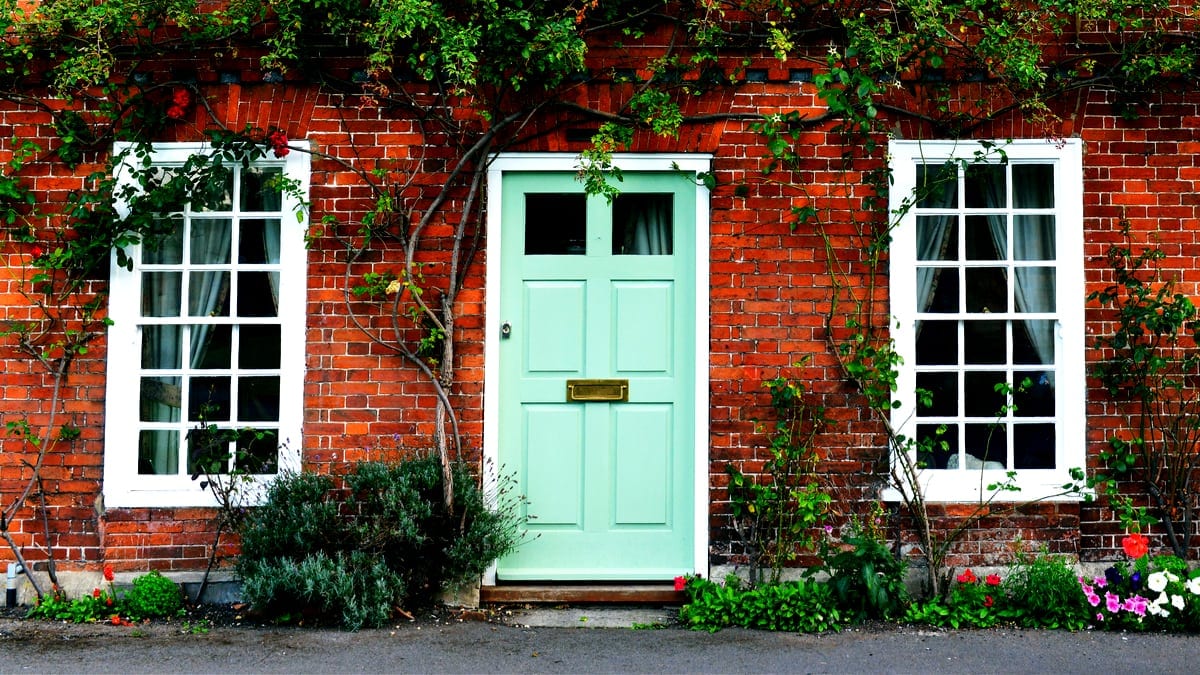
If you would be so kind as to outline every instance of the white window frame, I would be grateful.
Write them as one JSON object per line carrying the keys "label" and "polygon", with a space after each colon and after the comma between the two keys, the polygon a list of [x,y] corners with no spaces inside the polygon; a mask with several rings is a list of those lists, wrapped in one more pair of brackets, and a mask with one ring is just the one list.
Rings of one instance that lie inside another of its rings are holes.
{"label": "white window frame", "polygon": [[[118,265],[113,255],[110,279],[109,316],[113,322],[108,331],[103,495],[106,507],[173,507],[216,506],[212,493],[186,474],[185,448],[180,446],[180,475],[139,475],[138,461],[141,331],[139,325],[142,275],[136,263],[132,271]],[[279,472],[299,470],[301,457],[305,355],[307,252],[303,236],[308,222],[307,210],[296,195],[284,191],[280,213],[280,273],[278,311],[281,326],[280,365]],[[286,178],[296,181],[299,196],[309,194],[310,158],[305,141],[289,143],[294,150],[281,159],[270,153],[251,164],[260,167],[281,167]],[[154,143],[150,161],[159,166],[180,166],[192,155],[213,152],[210,143]],[[114,170],[118,183],[129,184],[133,162],[132,143],[114,143],[114,155],[125,159]],[[253,503],[262,495],[259,489],[276,474],[259,476],[246,498]],[[140,260],[139,245],[128,250],[134,261]]]}
{"label": "white window frame", "polygon": [[[916,388],[915,357],[918,290],[915,271],[917,263],[916,211],[908,202],[914,193],[917,165],[986,157],[985,161],[1052,163],[1054,167],[1056,259],[1055,412],[1056,456],[1055,469],[1023,469],[1016,471],[1015,484],[1022,489],[1018,492],[1000,492],[994,496],[995,501],[1025,501],[1039,499],[1080,499],[1079,495],[1063,495],[1062,485],[1072,482],[1069,470],[1086,466],[1086,380],[1085,371],[1083,213],[1082,208],[1082,142],[1078,139],[992,141],[992,151],[977,141],[890,141],[889,160],[893,181],[889,198],[889,212],[895,221],[889,253],[890,307],[895,320],[894,345],[903,362],[898,371],[896,398],[900,406],[892,411],[892,421],[897,433],[909,438],[916,438]],[[1005,480],[1007,470],[962,468],[954,469],[923,469],[918,476],[926,501],[974,502],[994,498],[986,486]],[[885,497],[893,500],[901,495],[890,489]]]}

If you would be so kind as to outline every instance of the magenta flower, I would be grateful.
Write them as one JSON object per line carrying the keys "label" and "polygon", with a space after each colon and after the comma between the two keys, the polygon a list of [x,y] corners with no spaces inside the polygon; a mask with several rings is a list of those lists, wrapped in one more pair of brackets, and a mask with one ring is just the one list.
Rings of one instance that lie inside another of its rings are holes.
{"label": "magenta flower", "polygon": [[1107,586],[1107,580],[1105,576],[1102,575],[1095,577],[1093,581],[1096,587],[1103,588]]}
{"label": "magenta flower", "polygon": [[1106,606],[1109,612],[1116,613],[1121,610],[1121,601],[1119,596],[1107,591],[1105,595],[1106,602]]}
{"label": "magenta flower", "polygon": [[1096,593],[1092,593],[1087,595],[1087,599],[1090,605],[1094,607],[1099,606],[1101,599]]}

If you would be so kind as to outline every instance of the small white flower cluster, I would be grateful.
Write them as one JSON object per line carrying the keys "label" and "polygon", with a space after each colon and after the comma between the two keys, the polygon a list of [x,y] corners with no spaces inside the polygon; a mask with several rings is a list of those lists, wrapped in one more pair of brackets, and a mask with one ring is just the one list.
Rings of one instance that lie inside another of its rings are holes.
{"label": "small white flower cluster", "polygon": [[[1170,616],[1171,610],[1167,608],[1168,605],[1181,612],[1185,607],[1185,601],[1183,595],[1167,592],[1168,585],[1180,581],[1179,576],[1169,571],[1158,571],[1150,574],[1147,578],[1147,588],[1151,591],[1158,593],[1158,597],[1148,603],[1146,610],[1149,614],[1164,617]],[[1191,595],[1200,595],[1200,575],[1187,580],[1184,586]]]}

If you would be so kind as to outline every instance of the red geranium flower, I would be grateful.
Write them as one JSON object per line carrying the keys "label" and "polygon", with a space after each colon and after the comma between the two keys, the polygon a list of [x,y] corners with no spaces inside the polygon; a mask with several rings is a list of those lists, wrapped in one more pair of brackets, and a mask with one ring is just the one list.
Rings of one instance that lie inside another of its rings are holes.
{"label": "red geranium flower", "polygon": [[686,577],[682,576],[677,576],[674,580],[674,591],[681,591],[685,590],[687,583]]}
{"label": "red geranium flower", "polygon": [[992,607],[994,603],[993,597],[989,595],[985,596],[984,607]]}
{"label": "red geranium flower", "polygon": [[113,569],[111,565],[105,565],[103,568],[103,576],[106,581],[111,582],[114,580],[114,573]]}
{"label": "red geranium flower", "polygon": [[1136,559],[1145,556],[1148,552],[1148,540],[1142,534],[1134,532],[1123,538],[1122,542],[1122,546],[1126,554],[1130,557]]}
{"label": "red geranium flower", "polygon": [[995,574],[991,574],[986,577],[985,581],[986,585],[991,586],[999,586],[1001,583],[1001,578]]}
{"label": "red geranium flower", "polygon": [[97,599],[101,598],[101,592],[99,588],[95,588],[93,592],[93,597]]}
{"label": "red geranium flower", "polygon": [[960,583],[975,583],[977,580],[977,578],[969,568],[961,574],[957,576],[957,581]]}

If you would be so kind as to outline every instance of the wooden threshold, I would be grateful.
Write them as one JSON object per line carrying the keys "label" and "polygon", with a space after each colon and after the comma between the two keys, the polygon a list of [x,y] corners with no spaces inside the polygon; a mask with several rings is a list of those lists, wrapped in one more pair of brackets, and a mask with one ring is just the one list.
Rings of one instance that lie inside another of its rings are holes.
{"label": "wooden threshold", "polygon": [[480,587],[480,602],[485,603],[527,603],[540,604],[573,603],[644,604],[683,604],[686,598],[685,593],[675,590],[673,584],[576,584],[566,585],[544,584],[506,584]]}

